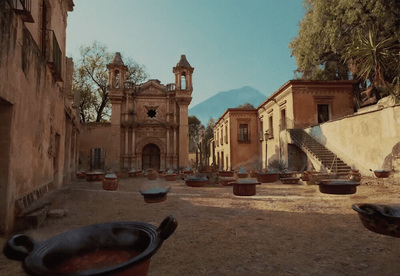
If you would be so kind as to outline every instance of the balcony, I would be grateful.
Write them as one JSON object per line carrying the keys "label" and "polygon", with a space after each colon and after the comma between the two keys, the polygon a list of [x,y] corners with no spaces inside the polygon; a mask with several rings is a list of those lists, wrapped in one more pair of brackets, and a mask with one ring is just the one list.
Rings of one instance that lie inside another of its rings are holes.
{"label": "balcony", "polygon": [[46,51],[46,60],[52,73],[55,80],[59,82],[62,82],[62,53],[59,46],[57,39],[53,30],[46,30],[46,40],[47,44]]}
{"label": "balcony", "polygon": [[15,13],[19,15],[24,22],[28,22],[33,23],[34,21],[31,12],[31,0],[10,0],[10,1]]}

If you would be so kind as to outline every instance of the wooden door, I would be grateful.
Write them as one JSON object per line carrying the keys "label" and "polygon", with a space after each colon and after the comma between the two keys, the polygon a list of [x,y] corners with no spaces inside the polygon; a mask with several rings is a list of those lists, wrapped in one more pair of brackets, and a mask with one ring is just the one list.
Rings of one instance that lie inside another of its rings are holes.
{"label": "wooden door", "polygon": [[154,144],[148,144],[143,148],[142,155],[142,170],[145,170],[151,168],[158,170],[160,169],[160,149]]}

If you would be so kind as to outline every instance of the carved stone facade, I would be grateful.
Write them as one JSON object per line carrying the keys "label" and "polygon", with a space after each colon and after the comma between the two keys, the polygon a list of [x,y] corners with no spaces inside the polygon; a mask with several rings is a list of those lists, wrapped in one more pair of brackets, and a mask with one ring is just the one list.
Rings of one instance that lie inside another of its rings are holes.
{"label": "carved stone facade", "polygon": [[[105,153],[105,167],[99,169],[111,169],[116,171],[133,169],[140,170],[151,168],[159,170],[175,169],[189,165],[188,156],[189,152],[188,133],[188,106],[191,102],[193,89],[192,82],[192,75],[194,68],[190,66],[184,54],[173,70],[175,77],[175,83],[164,85],[158,80],[153,79],[141,84],[134,84],[126,81],[126,68],[118,52],[108,66],[109,72],[109,83],[110,99],[112,104],[111,125],[97,126],[94,133],[85,132],[82,134],[81,153],[84,169],[93,169],[92,162],[89,152],[94,148],[102,148]],[[101,142],[95,137],[103,137]],[[89,130],[89,124],[83,128]]]}

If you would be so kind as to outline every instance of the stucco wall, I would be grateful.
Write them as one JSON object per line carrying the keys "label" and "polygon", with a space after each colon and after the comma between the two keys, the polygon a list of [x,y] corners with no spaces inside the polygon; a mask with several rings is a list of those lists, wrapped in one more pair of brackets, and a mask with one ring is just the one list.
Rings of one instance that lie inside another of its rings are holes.
{"label": "stucco wall", "polygon": [[[114,129],[110,123],[87,123],[82,125],[82,129],[81,131],[80,140],[79,169],[85,171],[90,170],[90,155],[91,149],[96,148],[100,148],[105,150],[105,169],[111,169],[115,171],[120,171],[120,159],[119,152],[116,148],[120,147],[119,139],[120,129]],[[117,131],[119,133],[114,133]]]}
{"label": "stucco wall", "polygon": [[[9,126],[5,131],[10,138],[7,148],[1,149],[9,152],[8,165],[8,171],[0,176],[6,179],[6,184],[0,186],[1,199],[0,232],[12,230],[15,211],[15,203],[29,194],[45,186],[59,188],[61,187],[64,175],[69,175],[69,172],[64,171],[65,153],[71,151],[71,143],[66,143],[66,135],[71,135],[72,127],[67,131],[67,122],[75,120],[72,107],[63,83],[56,82],[48,66],[40,48],[23,22],[14,12],[9,1],[0,1],[0,63],[0,100],[13,111],[7,114],[10,118],[3,118]],[[64,36],[63,41],[65,41],[65,31],[66,9],[64,15],[54,19],[51,24],[59,30],[58,36]],[[54,9],[61,9],[62,3],[53,2]],[[63,68],[66,68],[64,55],[61,61]],[[66,81],[64,69],[62,78]],[[65,43],[61,47],[65,48]]]}
{"label": "stucco wall", "polygon": [[398,105],[393,107],[389,107],[363,114],[349,116],[344,118],[322,124],[308,129],[309,133],[315,137],[324,145],[336,154],[349,165],[359,170],[364,175],[371,175],[370,169],[374,170],[381,169],[394,169],[393,175],[399,178],[400,174],[400,106]]}

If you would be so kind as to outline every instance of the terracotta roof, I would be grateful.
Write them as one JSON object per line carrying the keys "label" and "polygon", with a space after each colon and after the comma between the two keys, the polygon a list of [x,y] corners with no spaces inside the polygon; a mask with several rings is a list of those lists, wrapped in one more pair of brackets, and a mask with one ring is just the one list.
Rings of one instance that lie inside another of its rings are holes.
{"label": "terracotta roof", "polygon": [[124,65],[123,61],[122,60],[120,52],[116,52],[114,57],[113,58],[111,62],[111,64],[116,65]]}
{"label": "terracotta roof", "polygon": [[192,68],[191,67],[191,66],[187,60],[185,55],[181,55],[181,59],[180,60],[177,64],[176,67]]}

